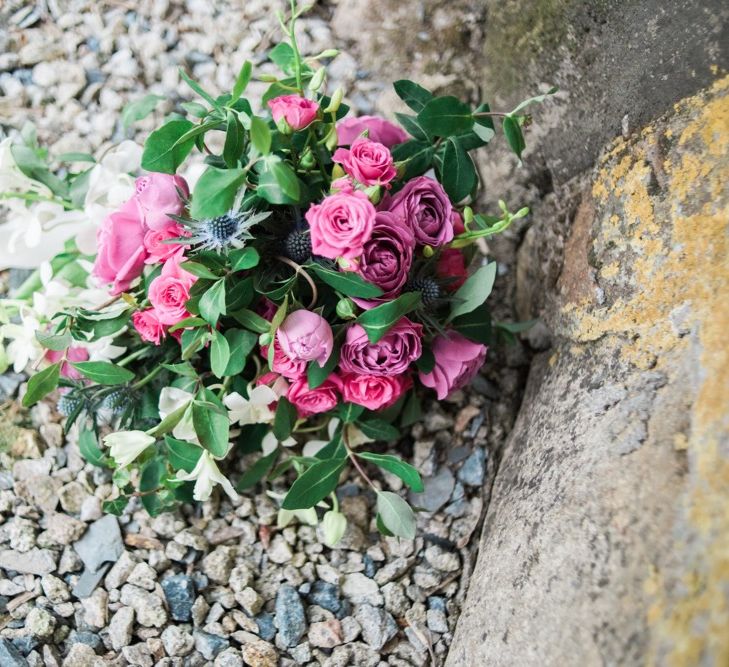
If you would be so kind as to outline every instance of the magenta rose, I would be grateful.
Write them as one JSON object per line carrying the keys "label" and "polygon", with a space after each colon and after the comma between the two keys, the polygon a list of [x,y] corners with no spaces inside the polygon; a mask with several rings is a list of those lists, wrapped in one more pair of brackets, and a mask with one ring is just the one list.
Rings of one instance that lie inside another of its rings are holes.
{"label": "magenta rose", "polygon": [[465,282],[468,277],[468,273],[465,256],[460,249],[452,248],[446,248],[441,251],[436,264],[436,272],[437,276],[447,281],[445,286],[448,291],[455,291]]}
{"label": "magenta rose", "polygon": [[111,294],[116,295],[128,289],[133,281],[141,275],[147,254],[144,244],[144,228],[135,202],[131,199],[118,211],[107,216],[97,231],[97,255],[92,273],[105,282],[112,283]]}
{"label": "magenta rose", "polygon": [[364,243],[370,238],[375,220],[376,210],[365,194],[360,191],[342,192],[330,195],[317,205],[312,205],[305,214],[306,219],[310,226],[311,234],[312,250],[314,254],[332,259],[342,257],[346,259],[354,259],[361,255]]}
{"label": "magenta rose", "polygon": [[367,375],[390,376],[400,375],[408,369],[411,363],[417,360],[422,352],[422,325],[414,323],[404,316],[376,343],[370,343],[366,333],[361,325],[353,324],[347,330],[344,344],[341,349],[339,365],[344,372]]}
{"label": "magenta rose", "polygon": [[360,183],[367,186],[386,185],[396,177],[397,173],[392,156],[388,148],[382,144],[360,136],[353,142],[350,149],[338,148],[332,156],[334,162],[342,164],[346,173]]}
{"label": "magenta rose", "polygon": [[278,125],[282,119],[295,131],[300,130],[306,127],[316,119],[319,109],[319,105],[316,101],[307,99],[296,94],[291,94],[277,97],[268,101],[268,105],[275,123]]}
{"label": "magenta rose", "polygon": [[339,145],[350,145],[367,130],[368,138],[389,148],[396,144],[406,142],[409,137],[403,129],[391,122],[381,117],[364,115],[359,117],[346,118],[336,126]]}
{"label": "magenta rose", "polygon": [[352,373],[348,373],[342,376],[342,393],[344,401],[363,406],[370,410],[377,410],[384,409],[394,404],[412,385],[412,380],[406,375],[393,376],[363,375]]}
{"label": "magenta rose", "polygon": [[430,373],[419,373],[419,377],[422,384],[435,390],[439,400],[444,399],[449,393],[466,385],[477,373],[483,364],[486,357],[487,347],[469,340],[455,331],[450,331],[445,335],[439,336],[434,340],[432,349],[435,359],[435,365]]}
{"label": "magenta rose", "polygon": [[166,261],[163,266],[161,274],[152,281],[149,288],[148,295],[150,301],[154,307],[160,323],[166,325],[173,325],[189,316],[186,305],[190,295],[190,289],[196,280],[196,277],[180,268],[180,263],[185,259],[182,254],[178,253]]}
{"label": "magenta rose", "polygon": [[454,236],[453,210],[450,200],[441,185],[433,179],[426,176],[420,176],[409,181],[404,188],[382,205],[381,208],[389,210],[410,225],[413,230],[418,245],[441,246],[450,242]]}
{"label": "magenta rose", "polygon": [[[307,362],[303,360],[293,359],[286,355],[281,348],[278,338],[274,338],[273,344],[274,346],[274,353],[271,371],[279,374],[288,379],[296,379],[306,374],[307,366]],[[269,350],[269,346],[261,346],[261,355],[268,361]]]}
{"label": "magenta rose", "polygon": [[169,215],[181,216],[185,205],[179,194],[178,190],[182,192],[185,197],[189,196],[189,190],[185,179],[180,176],[161,173],[151,173],[136,179],[134,200],[137,205],[144,224],[150,229],[159,230],[175,222]]}
{"label": "magenta rose", "polygon": [[182,244],[169,242],[170,240],[190,235],[182,226],[177,223],[173,223],[159,229],[151,229],[144,234],[144,245],[147,251],[148,256],[144,263],[153,264],[164,262],[177,252],[180,248]]}
{"label": "magenta rose", "polygon": [[332,374],[317,389],[310,389],[306,378],[304,377],[294,380],[289,387],[287,398],[297,409],[299,416],[303,418],[328,411],[337,406],[339,402],[339,393],[341,389],[341,381],[336,375]]}
{"label": "magenta rose", "polygon": [[276,331],[276,338],[284,354],[293,360],[304,361],[316,361],[322,366],[330,356],[333,346],[333,334],[329,323],[317,313],[303,309],[290,313]]}
{"label": "magenta rose", "polygon": [[364,245],[356,271],[366,280],[381,288],[384,294],[378,300],[390,299],[398,295],[407,280],[412,263],[415,243],[414,236],[409,226],[393,214],[388,212],[377,212],[371,238]]}

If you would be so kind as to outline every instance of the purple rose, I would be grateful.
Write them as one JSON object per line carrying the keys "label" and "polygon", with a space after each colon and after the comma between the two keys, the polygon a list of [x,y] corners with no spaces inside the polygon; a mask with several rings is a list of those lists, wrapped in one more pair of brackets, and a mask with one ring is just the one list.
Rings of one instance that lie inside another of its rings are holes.
{"label": "purple rose", "polygon": [[439,336],[433,341],[432,349],[435,359],[435,365],[430,373],[419,373],[421,383],[427,387],[432,388],[436,391],[438,400],[442,400],[453,391],[462,387],[471,381],[483,364],[487,353],[487,347],[469,340],[455,331],[450,331],[445,335]]}
{"label": "purple rose", "polygon": [[329,323],[317,313],[302,309],[289,314],[277,330],[276,337],[282,351],[289,359],[304,362],[315,360],[320,365],[324,364],[330,356],[333,346],[333,334]]}
{"label": "purple rose", "polygon": [[359,259],[358,273],[366,280],[381,288],[384,294],[377,299],[390,299],[398,295],[407,280],[413,257],[415,239],[409,226],[390,212],[377,212],[375,222],[370,239],[363,245],[363,252]]}
{"label": "purple rose", "polygon": [[454,232],[452,214],[453,210],[450,200],[442,187],[438,182],[426,176],[420,176],[409,181],[403,189],[383,203],[383,208],[393,213],[410,225],[414,233],[418,245],[441,246],[447,244],[454,238]]}
{"label": "purple rose", "polygon": [[361,325],[353,324],[347,329],[345,341],[341,349],[339,365],[344,372],[384,376],[395,376],[404,373],[412,363],[419,358],[422,352],[422,325],[414,323],[404,316],[376,343],[370,343],[366,333]]}

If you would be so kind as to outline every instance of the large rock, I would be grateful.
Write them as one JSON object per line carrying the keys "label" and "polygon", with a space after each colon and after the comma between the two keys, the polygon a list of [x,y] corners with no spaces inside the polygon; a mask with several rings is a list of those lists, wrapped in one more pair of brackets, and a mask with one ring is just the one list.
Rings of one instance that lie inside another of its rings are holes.
{"label": "large rock", "polygon": [[[608,149],[562,230],[565,238],[555,260],[538,240],[549,220],[532,227],[519,255],[522,277],[545,270],[541,281],[519,284],[519,301],[526,310],[540,303],[542,310],[521,315],[542,315],[554,335],[555,347],[537,358],[531,370],[526,396],[497,474],[469,592],[447,663],[451,667],[477,665],[729,665],[729,394],[729,189],[729,76],[704,93],[680,102],[673,112],[627,140],[619,139]],[[532,291],[546,288],[547,298],[537,298]]]}

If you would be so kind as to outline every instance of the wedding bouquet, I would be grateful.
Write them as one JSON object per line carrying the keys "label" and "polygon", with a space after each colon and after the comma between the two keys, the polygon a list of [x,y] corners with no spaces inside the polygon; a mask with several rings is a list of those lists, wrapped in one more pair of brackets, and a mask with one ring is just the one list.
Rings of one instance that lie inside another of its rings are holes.
{"label": "wedding bouquet", "polygon": [[[200,101],[185,103],[147,138],[131,196],[105,212],[91,247],[77,235],[2,307],[5,364],[31,373],[22,402],[28,407],[53,392],[67,429],[75,428],[81,453],[92,464],[112,468],[115,494],[103,507],[119,514],[136,495],[151,515],[185,502],[206,500],[216,484],[232,497],[265,479],[295,479],[286,494],[278,494],[282,510],[316,523],[321,507],[326,541],[335,544],[346,528],[334,493],[344,467],[351,463],[377,494],[377,525],[383,533],[412,538],[416,529],[413,511],[401,496],[375,486],[366,470],[375,465],[401,478],[415,493],[424,490],[418,471],[395,455],[365,451],[364,443],[397,441],[402,428],[419,420],[421,396],[432,391],[439,400],[468,383],[484,363],[493,327],[486,302],[496,277],[496,263],[485,263],[473,243],[502,231],[528,210],[511,214],[503,203],[497,217],[472,212],[480,180],[468,152],[488,144],[495,135],[495,117],[517,156],[523,151],[524,105],[544,98],[532,98],[509,113],[493,113],[485,102],[475,108],[451,96],[437,96],[409,80],[396,81],[394,90],[413,113],[397,115],[398,125],[377,117],[349,118],[341,89],[326,95],[327,63],[337,54],[333,49],[304,59],[293,36],[297,12],[294,6],[289,21],[280,20],[288,38],[267,54],[283,74],[256,77],[270,84],[257,111],[244,95],[254,73],[250,61],[244,64],[230,93],[214,97],[181,72]],[[109,157],[82,170],[91,156],[73,154],[51,159],[27,131],[21,143],[5,142],[4,194],[29,216],[36,206],[54,206],[57,214],[78,219],[99,198],[89,193],[110,177],[123,190],[133,177],[118,166],[112,177]],[[204,170],[191,188],[180,172],[194,150],[204,155]],[[158,100],[150,95],[126,109],[127,119],[143,118]],[[219,462],[244,458],[248,466],[231,480]]]}

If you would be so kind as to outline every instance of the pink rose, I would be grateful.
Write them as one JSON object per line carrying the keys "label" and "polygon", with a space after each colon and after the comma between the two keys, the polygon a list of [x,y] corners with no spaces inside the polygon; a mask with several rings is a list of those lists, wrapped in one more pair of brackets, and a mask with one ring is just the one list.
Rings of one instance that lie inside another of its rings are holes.
{"label": "pink rose", "polygon": [[132,323],[143,341],[154,343],[156,345],[160,345],[161,341],[165,335],[165,327],[160,321],[155,309],[150,308],[142,311],[137,311],[132,314]]}
{"label": "pink rose", "polygon": [[180,268],[180,263],[185,259],[182,254],[178,253],[166,261],[159,276],[152,281],[149,288],[148,295],[150,301],[154,307],[158,318],[161,323],[167,325],[173,325],[189,316],[186,305],[190,295],[189,292],[192,285],[196,281],[196,277]]}
{"label": "pink rose", "polygon": [[483,364],[486,357],[487,347],[469,340],[455,331],[450,331],[445,335],[439,336],[434,340],[432,349],[435,359],[435,365],[430,373],[419,373],[420,382],[427,387],[435,389],[438,399],[442,400],[451,392],[464,386],[475,376]]}
{"label": "pink rose", "polygon": [[297,131],[306,127],[316,119],[319,109],[319,105],[316,101],[307,99],[296,94],[291,94],[277,97],[268,101],[268,105],[270,109],[274,121],[278,126],[282,118],[293,130]]}
{"label": "pink rose", "polygon": [[408,135],[403,129],[391,122],[380,117],[367,115],[354,118],[348,118],[337,124],[338,145],[350,145],[367,130],[369,139],[377,142],[389,148],[396,144],[402,143],[408,140]]}
{"label": "pink rose", "polygon": [[[296,379],[301,377],[306,374],[307,366],[307,362],[299,359],[293,359],[286,355],[281,348],[278,338],[277,336],[273,341],[274,349],[274,355],[271,370],[288,379]],[[261,355],[268,360],[269,350],[269,346],[261,346]]]}
{"label": "pink rose", "polygon": [[298,413],[301,418],[329,411],[339,404],[339,393],[341,389],[341,380],[333,373],[324,383],[315,389],[310,389],[306,378],[302,377],[292,382],[286,398],[297,408]]}
{"label": "pink rose", "polygon": [[453,248],[446,248],[441,251],[436,264],[436,272],[437,276],[446,280],[445,288],[449,291],[455,291],[464,283],[468,276],[465,258],[461,250]]}
{"label": "pink rose", "polygon": [[272,301],[266,297],[262,297],[258,303],[256,307],[255,312],[265,319],[270,322],[273,318],[278,308],[277,304]]}
{"label": "pink rose", "polygon": [[190,235],[180,224],[173,223],[159,229],[151,229],[145,233],[144,240],[144,245],[148,253],[145,263],[150,264],[154,264],[163,262],[168,259],[180,249],[181,243],[170,243],[169,240]]}
{"label": "pink rose", "polygon": [[147,254],[144,244],[144,230],[135,201],[130,199],[120,210],[107,216],[97,231],[97,255],[92,273],[105,282],[112,283],[111,294],[116,295],[128,289],[133,281],[141,275]]}
{"label": "pink rose", "polygon": [[[68,362],[74,362],[87,361],[89,358],[89,354],[86,348],[75,346],[67,348],[65,355],[66,361],[63,362],[60,369],[60,375],[65,378],[73,380],[78,380],[82,378],[82,374]],[[48,350],[45,354],[45,359],[52,364],[61,361],[64,357],[64,353],[60,351]]]}
{"label": "pink rose", "polygon": [[276,331],[276,339],[285,355],[294,360],[307,362],[316,361],[321,367],[328,360],[333,348],[333,334],[329,323],[319,314],[303,309],[290,313]]}
{"label": "pink rose", "polygon": [[332,157],[333,161],[342,164],[347,174],[365,186],[386,185],[396,177],[397,173],[392,156],[388,148],[382,144],[363,137],[354,140],[350,149],[340,148],[336,150]]}
{"label": "pink rose", "polygon": [[314,254],[332,259],[343,258],[354,259],[362,253],[363,244],[370,238],[375,220],[376,210],[365,194],[359,190],[350,193],[340,192],[326,197],[320,204],[311,206],[305,214],[306,219],[310,226],[311,232],[312,250]]}
{"label": "pink rose", "polygon": [[453,209],[451,218],[452,217],[454,233],[456,236],[461,234],[465,232],[465,225],[463,219],[461,215],[457,210]]}
{"label": "pink rose", "polygon": [[368,375],[389,376],[398,376],[407,371],[411,363],[417,360],[422,353],[422,325],[414,323],[404,316],[376,343],[370,343],[365,331],[360,324],[352,324],[347,330],[344,344],[341,349],[339,365],[344,372]]}
{"label": "pink rose", "polygon": [[342,376],[342,393],[345,401],[363,406],[370,410],[378,410],[387,408],[396,402],[412,385],[412,381],[407,375],[390,376],[364,375],[349,373]]}
{"label": "pink rose", "polygon": [[151,173],[136,179],[134,199],[138,207],[140,215],[148,228],[158,230],[163,228],[176,221],[169,217],[170,214],[178,216],[182,214],[185,204],[181,198],[178,190],[182,192],[185,197],[189,196],[189,190],[186,181],[180,176],[161,173]]}
{"label": "pink rose", "polygon": [[339,192],[348,194],[352,194],[354,191],[354,187],[351,179],[347,176],[343,176],[333,181],[330,188],[332,193]]}
{"label": "pink rose", "polygon": [[450,242],[454,235],[454,224],[452,216],[452,205],[446,193],[440,184],[433,179],[426,176],[421,176],[411,180],[395,195],[382,203],[381,208],[392,212],[410,225],[419,245],[440,246]]}

